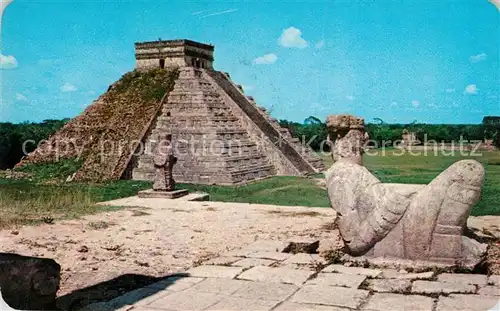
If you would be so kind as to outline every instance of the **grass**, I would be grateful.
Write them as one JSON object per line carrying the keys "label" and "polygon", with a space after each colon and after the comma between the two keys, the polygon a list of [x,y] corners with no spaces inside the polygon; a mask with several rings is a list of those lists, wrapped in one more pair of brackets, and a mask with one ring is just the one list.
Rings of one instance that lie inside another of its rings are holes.
{"label": "grass", "polygon": [[[32,175],[29,179],[18,180],[6,179],[0,174],[0,229],[25,224],[51,223],[55,220],[72,218],[104,211],[111,208],[96,205],[95,203],[134,195],[140,190],[151,188],[151,183],[147,182],[125,180],[98,184],[86,183],[64,183],[65,178],[75,172],[81,163],[68,160],[59,163],[40,166],[26,166],[21,170]],[[500,156],[500,152],[485,152],[482,156],[476,157],[430,155],[426,156],[395,155],[396,150],[389,150],[385,155],[365,156],[366,167],[384,182],[427,184],[451,164],[465,158],[474,158],[482,163],[486,170],[486,178],[481,201],[474,207],[472,215],[500,215]],[[180,184],[179,188],[188,188],[191,192],[200,191],[210,193],[212,201],[253,203],[278,205],[330,207],[326,191],[317,186],[314,178],[321,178],[323,174],[316,174],[308,178],[278,176],[236,187],[204,185]],[[324,156],[327,166],[331,165],[331,157]]]}

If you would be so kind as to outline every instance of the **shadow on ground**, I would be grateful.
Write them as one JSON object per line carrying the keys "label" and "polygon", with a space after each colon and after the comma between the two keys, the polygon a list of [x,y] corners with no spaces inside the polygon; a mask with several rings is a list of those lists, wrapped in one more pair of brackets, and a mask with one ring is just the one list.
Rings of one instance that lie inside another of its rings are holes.
{"label": "shadow on ground", "polygon": [[[117,310],[124,306],[133,304],[156,293],[161,291],[172,285],[178,280],[190,276],[184,272],[163,277],[154,277],[142,275],[130,274],[126,274],[104,282],[85,288],[74,291],[66,295],[57,298],[56,303],[58,310],[66,310],[71,311],[81,309],[89,305],[99,303],[103,303],[106,310]],[[144,290],[140,289],[155,283],[155,286]],[[121,299],[114,299],[119,297]]]}

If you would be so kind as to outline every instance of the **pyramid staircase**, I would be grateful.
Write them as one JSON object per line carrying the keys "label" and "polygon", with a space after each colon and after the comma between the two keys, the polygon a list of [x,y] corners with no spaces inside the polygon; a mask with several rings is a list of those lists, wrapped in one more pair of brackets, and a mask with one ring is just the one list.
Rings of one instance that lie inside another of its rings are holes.
{"label": "pyramid staircase", "polygon": [[157,144],[160,133],[172,133],[175,145],[175,154],[178,158],[177,164],[174,168],[174,177],[176,181],[187,183],[222,184],[237,184],[252,180],[265,178],[276,174],[274,167],[266,156],[244,129],[240,121],[225,104],[209,82],[202,78],[202,70],[190,67],[182,68],[173,90],[169,94],[167,102],[163,107],[154,127],[147,139],[145,151],[138,159],[137,166],[133,171],[132,178],[138,180],[152,180],[154,176],[154,168],[152,154]]}

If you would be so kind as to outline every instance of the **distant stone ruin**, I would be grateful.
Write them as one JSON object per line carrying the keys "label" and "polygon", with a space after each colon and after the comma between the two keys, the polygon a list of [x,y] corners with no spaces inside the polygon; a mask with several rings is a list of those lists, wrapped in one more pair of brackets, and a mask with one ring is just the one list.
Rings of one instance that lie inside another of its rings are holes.
{"label": "distant stone ruin", "polygon": [[[154,180],[155,170],[153,162],[153,151],[162,133],[171,133],[175,142],[174,148],[178,161],[173,172],[175,180],[182,183],[225,184],[238,184],[275,175],[300,176],[322,171],[324,167],[322,159],[316,156],[310,148],[295,138],[263,109],[258,106],[251,97],[245,95],[242,87],[232,82],[229,74],[213,70],[213,46],[188,40],[172,40],[136,43],[136,70],[127,74],[115,84],[80,116],[74,119],[33,153],[27,156],[20,164],[52,162],[59,158],[74,158],[79,152],[85,162],[75,176],[75,180],[103,181],[117,179]],[[79,142],[78,148],[59,149],[59,140],[66,142]]]}
{"label": "distant stone ruin", "polygon": [[348,115],[330,116],[327,123],[329,134],[336,138],[334,151],[337,160],[327,172],[326,177],[328,192],[332,206],[338,213],[337,223],[348,253],[354,256],[362,256],[404,259],[462,266],[472,268],[483,260],[487,246],[463,235],[467,224],[467,220],[474,205],[479,201],[485,174],[481,164],[473,159],[456,162],[427,185],[383,183],[364,167],[362,162],[363,142],[366,138],[363,119]]}

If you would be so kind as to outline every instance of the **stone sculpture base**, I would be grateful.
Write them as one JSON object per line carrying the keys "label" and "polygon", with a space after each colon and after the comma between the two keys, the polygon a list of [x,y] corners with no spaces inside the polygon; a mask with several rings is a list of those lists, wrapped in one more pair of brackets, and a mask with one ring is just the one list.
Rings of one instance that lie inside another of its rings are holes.
{"label": "stone sculpture base", "polygon": [[0,290],[4,301],[12,308],[19,310],[55,310],[55,304],[56,294],[59,288],[60,276],[60,265],[51,259],[28,257],[15,254],[5,253],[0,253]]}
{"label": "stone sculpture base", "polygon": [[157,198],[172,199],[176,199],[184,196],[188,194],[188,190],[184,189],[169,191],[156,191],[152,189],[142,191],[138,192],[138,197],[141,198]]}

